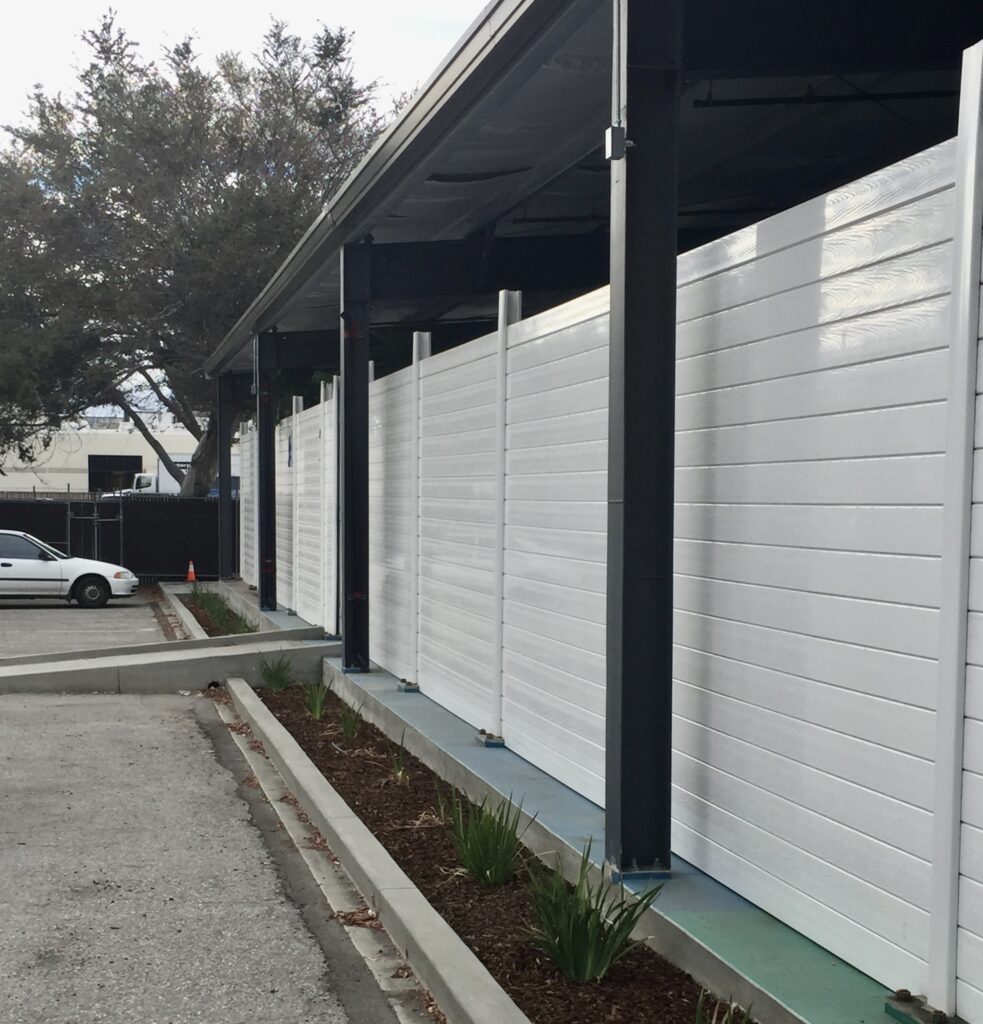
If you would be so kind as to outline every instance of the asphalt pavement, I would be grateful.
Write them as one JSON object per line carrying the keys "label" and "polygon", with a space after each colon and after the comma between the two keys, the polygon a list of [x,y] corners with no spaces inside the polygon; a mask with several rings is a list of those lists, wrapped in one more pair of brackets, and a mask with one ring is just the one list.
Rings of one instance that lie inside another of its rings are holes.
{"label": "asphalt pavement", "polygon": [[335,921],[312,924],[291,896],[291,871],[277,851],[276,826],[260,822],[272,812],[242,780],[245,764],[207,697],[29,696],[0,696],[0,921],[0,1024],[189,1024],[196,1021],[211,1024],[385,1024],[396,1019]]}
{"label": "asphalt pavement", "polygon": [[167,639],[154,612],[153,589],[142,587],[134,597],[111,601],[104,609],[84,609],[61,600],[0,600],[0,658],[41,653],[55,653],[116,647],[124,645],[161,642]]}

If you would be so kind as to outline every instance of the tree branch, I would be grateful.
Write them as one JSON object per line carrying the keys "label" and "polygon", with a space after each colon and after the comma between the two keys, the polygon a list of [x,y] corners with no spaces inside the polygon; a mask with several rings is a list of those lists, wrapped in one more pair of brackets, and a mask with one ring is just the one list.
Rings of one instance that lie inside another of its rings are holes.
{"label": "tree branch", "polygon": [[184,403],[175,396],[170,399],[146,369],[141,369],[139,372],[162,403],[189,431],[195,437],[196,441],[200,441],[203,435],[203,431],[199,423]]}
{"label": "tree branch", "polygon": [[114,403],[120,406],[132,419],[135,426],[158,456],[163,465],[179,484],[183,483],[185,474],[172,459],[160,442],[119,389],[115,388],[111,393]]}

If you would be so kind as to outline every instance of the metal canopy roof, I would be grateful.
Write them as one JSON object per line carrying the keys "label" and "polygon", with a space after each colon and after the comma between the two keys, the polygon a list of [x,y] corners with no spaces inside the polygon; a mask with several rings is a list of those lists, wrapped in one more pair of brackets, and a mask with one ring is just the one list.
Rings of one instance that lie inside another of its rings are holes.
{"label": "metal canopy roof", "polygon": [[[490,4],[330,203],[205,365],[208,375],[251,369],[251,339],[257,331],[334,330],[339,311],[339,254],[342,245],[370,234],[377,243],[597,233],[607,238],[609,173],[598,147],[610,119],[612,0],[498,0]],[[954,134],[960,52],[983,34],[983,3],[955,0],[930,7],[921,0],[871,0],[865,5],[836,0],[802,10],[787,0],[692,0],[688,6],[685,44],[687,84],[681,101],[680,248],[687,250]],[[495,295],[460,294],[431,318],[470,319],[493,315]],[[404,300],[373,305],[373,323],[408,323],[429,311]],[[543,293],[540,305],[557,298]]]}

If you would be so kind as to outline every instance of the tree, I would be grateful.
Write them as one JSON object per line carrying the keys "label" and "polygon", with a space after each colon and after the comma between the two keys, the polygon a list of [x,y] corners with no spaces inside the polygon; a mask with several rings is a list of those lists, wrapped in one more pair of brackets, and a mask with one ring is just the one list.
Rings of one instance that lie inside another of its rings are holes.
{"label": "tree", "polygon": [[83,37],[92,56],[70,101],[35,90],[26,124],[7,128],[12,142],[0,155],[0,421],[0,457],[13,452],[26,457],[44,445],[53,430],[91,405],[114,404],[131,416],[175,477],[184,476],[144,423],[146,399],[169,409],[198,439],[199,445],[183,484],[184,493],[205,493],[214,478],[217,459],[214,383],[204,379],[202,365],[325,203],[359,162],[384,122],[374,103],[374,83],[359,85],[351,68],[349,32],[325,27],[308,43],[274,20],[252,62],[230,53],[219,57],[214,71],[203,69],[187,40],[165,52],[161,66],[141,60],[136,46],[109,16]]}

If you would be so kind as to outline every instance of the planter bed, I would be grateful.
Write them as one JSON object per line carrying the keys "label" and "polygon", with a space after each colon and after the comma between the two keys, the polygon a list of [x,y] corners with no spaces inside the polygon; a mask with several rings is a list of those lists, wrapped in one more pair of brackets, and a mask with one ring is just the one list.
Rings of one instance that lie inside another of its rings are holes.
{"label": "planter bed", "polygon": [[636,944],[602,981],[579,984],[569,981],[525,936],[534,915],[523,874],[501,886],[482,886],[462,873],[449,831],[436,815],[438,786],[450,792],[433,772],[409,754],[404,755],[408,781],[400,785],[393,776],[395,746],[379,730],[363,721],[355,739],[346,744],[337,721],[343,702],[330,693],[323,721],[314,721],[305,709],[303,693],[297,686],[280,692],[258,691],[261,699],[444,919],[451,925],[533,1024],[693,1024],[700,987],[690,977],[643,944]]}
{"label": "planter bed", "polygon": [[[247,623],[229,608],[228,621],[224,623],[219,621],[196,601],[193,594],[176,594],[176,598],[188,609],[209,637],[217,637],[257,632],[254,625]],[[230,628],[230,622],[235,624],[235,628]],[[228,607],[227,603],[223,599],[223,604]]]}

